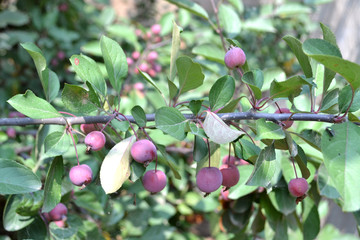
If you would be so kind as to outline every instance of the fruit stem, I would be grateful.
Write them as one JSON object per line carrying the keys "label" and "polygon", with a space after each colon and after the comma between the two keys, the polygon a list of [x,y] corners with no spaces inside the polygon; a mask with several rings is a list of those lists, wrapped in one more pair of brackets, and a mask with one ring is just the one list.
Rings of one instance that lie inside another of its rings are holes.
{"label": "fruit stem", "polygon": [[211,155],[210,144],[208,139],[206,139],[207,144],[208,148],[208,163],[209,169],[211,167],[210,162]]}
{"label": "fruit stem", "polygon": [[298,178],[297,172],[294,161],[294,157],[291,157],[292,163],[294,170],[296,178]]}
{"label": "fruit stem", "polygon": [[111,121],[115,118],[116,118],[117,114],[115,113],[114,113],[107,123],[104,125],[100,131],[101,132],[105,131],[104,130]]}
{"label": "fruit stem", "polygon": [[66,126],[66,131],[70,134],[74,147],[77,160],[78,164],[78,166],[80,165],[79,160],[78,154],[76,146],[75,140],[72,133],[72,128],[70,124],[68,122],[67,128]]}
{"label": "fruit stem", "polygon": [[115,110],[116,115],[115,118],[120,121],[123,121],[116,116],[119,115],[125,118],[126,121],[128,121],[131,128],[134,133],[134,134],[136,138],[136,140],[138,140],[138,136],[136,132],[131,123],[125,115],[116,111]]}
{"label": "fruit stem", "polygon": [[72,117],[76,117],[76,115],[72,114],[67,112],[59,111],[60,114],[64,114],[72,116]]}
{"label": "fruit stem", "polygon": [[222,45],[226,53],[226,50],[227,52],[225,40],[220,26],[220,22],[218,14],[218,8],[215,4],[214,0],[211,0],[212,8],[213,8],[216,19],[217,27],[215,30],[219,35],[221,39]]}
{"label": "fruit stem", "polygon": [[228,154],[227,163],[228,167],[230,167],[230,162],[231,148],[231,142],[229,142],[229,150]]}

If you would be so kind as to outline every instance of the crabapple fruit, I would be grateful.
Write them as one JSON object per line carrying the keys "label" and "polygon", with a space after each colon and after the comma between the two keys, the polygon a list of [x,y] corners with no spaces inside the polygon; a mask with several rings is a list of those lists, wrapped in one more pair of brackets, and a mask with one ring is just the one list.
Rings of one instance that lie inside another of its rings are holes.
{"label": "crabapple fruit", "polygon": [[139,140],[134,143],[131,148],[131,155],[134,160],[140,163],[147,164],[154,160],[155,159],[157,155],[157,151],[155,145],[150,141],[146,139],[141,139],[143,140]]}
{"label": "crabapple fruit", "polygon": [[128,65],[132,65],[134,62],[135,61],[131,58],[128,57],[126,58],[127,62]]}
{"label": "crabapple fruit", "polygon": [[10,127],[6,129],[6,133],[9,138],[16,138],[16,130],[14,128]]}
{"label": "crabapple fruit", "polygon": [[309,186],[305,178],[297,178],[290,180],[290,181],[288,185],[288,189],[291,195],[292,195],[295,197],[300,197],[304,195],[308,190]]}
{"label": "crabapple fruit", "polygon": [[238,160],[235,156],[229,155],[231,156],[227,155],[223,157],[222,162],[223,164],[236,165],[236,161]]}
{"label": "crabapple fruit", "polygon": [[158,56],[158,53],[155,51],[151,51],[147,56],[147,61],[150,62],[155,62],[153,61],[157,60]]}
{"label": "crabapple fruit", "polygon": [[160,34],[161,30],[161,25],[159,24],[155,24],[151,26],[151,32],[155,35],[156,35]]}
{"label": "crabapple fruit", "polygon": [[137,60],[140,56],[140,52],[136,51],[135,50],[132,54],[132,58],[135,60]]}
{"label": "crabapple fruit", "polygon": [[51,220],[56,221],[58,221],[64,219],[66,216],[68,211],[66,206],[62,203],[58,203],[48,214]]}
{"label": "crabapple fruit", "polygon": [[226,187],[227,188],[229,188],[237,184],[240,178],[240,175],[237,167],[233,165],[229,165],[229,167],[228,168],[224,168],[220,170],[222,175],[223,180],[222,181],[222,185]]}
{"label": "crabapple fruit", "polygon": [[106,139],[103,133],[99,131],[91,131],[85,138],[85,143],[88,147],[88,150],[98,151],[102,149],[104,147],[106,140]]}
{"label": "crabapple fruit", "polygon": [[[281,108],[277,110],[276,109],[275,113],[291,113],[291,111],[287,108]],[[283,121],[281,122],[285,125],[283,127],[286,129],[290,128],[293,124],[293,121]]]}
{"label": "crabapple fruit", "polygon": [[72,167],[69,173],[69,177],[72,183],[77,186],[85,186],[89,184],[92,180],[92,176],[93,176],[91,168],[87,165],[86,164],[82,164],[80,165],[79,165]]}
{"label": "crabapple fruit", "polygon": [[98,123],[96,124],[81,124],[80,127],[81,131],[85,133],[85,134],[89,134],[90,132],[95,131],[97,130],[96,125],[100,130],[103,127],[102,124]]}
{"label": "crabapple fruit", "polygon": [[57,220],[59,221],[54,221],[55,224],[60,228],[65,228],[65,221],[63,220]]}
{"label": "crabapple fruit", "polygon": [[241,48],[237,47],[232,47],[234,48],[229,49],[225,55],[224,60],[226,66],[230,69],[232,69],[240,67],[244,65],[246,60],[246,56],[244,52]]}
{"label": "crabapple fruit", "polygon": [[223,179],[221,171],[218,168],[214,167],[203,167],[198,173],[196,177],[196,183],[199,189],[207,194],[216,190],[221,186]]}
{"label": "crabapple fruit", "polygon": [[165,187],[167,183],[167,179],[165,174],[163,171],[159,170],[148,170],[144,175],[142,181],[144,188],[148,191],[152,193],[156,193],[162,191]]}
{"label": "crabapple fruit", "polygon": [[138,70],[141,70],[143,72],[147,72],[149,70],[149,66],[145,63],[141,63],[138,68],[140,69]]}

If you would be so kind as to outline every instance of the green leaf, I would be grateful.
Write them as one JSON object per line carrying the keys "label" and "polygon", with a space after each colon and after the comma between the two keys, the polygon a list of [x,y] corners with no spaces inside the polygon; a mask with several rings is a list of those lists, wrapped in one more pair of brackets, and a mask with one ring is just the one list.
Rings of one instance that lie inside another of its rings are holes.
{"label": "green leaf", "polygon": [[298,133],[293,133],[299,137],[311,146],[320,151],[321,151],[321,134],[318,132],[314,130],[310,129],[305,129]]}
{"label": "green leaf", "polygon": [[186,125],[187,121],[186,119],[181,113],[178,109],[170,107],[161,107],[156,111],[155,116],[155,120],[156,126],[157,128],[179,140],[183,140],[186,137],[185,130]]}
{"label": "green leaf", "polygon": [[166,161],[166,163],[170,168],[176,179],[181,180],[181,175],[179,173],[179,167],[178,165],[171,155],[167,154],[165,146],[158,144],[154,143],[165,159]]}
{"label": "green leaf", "polygon": [[0,11],[0,28],[4,28],[8,26],[7,25],[17,26],[21,26],[27,24],[29,21],[29,16],[24,13],[19,11],[15,11],[5,10],[3,9],[1,13]]}
{"label": "green leaf", "polygon": [[57,74],[51,70],[47,68],[42,72],[42,77],[44,84],[43,86],[45,94],[46,95],[49,102],[53,101],[58,95],[60,87],[60,83]]}
{"label": "green leaf", "polygon": [[208,20],[208,15],[206,11],[206,10],[196,3],[192,1],[188,0],[167,0],[167,1],[176,5],[181,8],[185,9],[196,15],[205,19],[206,20]]}
{"label": "green leaf", "polygon": [[296,38],[288,35],[284,37],[283,38],[283,39],[288,45],[294,53],[304,73],[307,78],[313,77],[312,70],[308,56],[305,54],[302,48],[302,43]]}
{"label": "green leaf", "polygon": [[272,122],[268,122],[264,119],[259,119],[257,120],[256,121],[256,129],[257,133],[256,138],[257,140],[266,139],[281,139],[285,138],[285,134],[283,130],[279,125]]}
{"label": "green leaf", "polygon": [[[24,43],[20,44],[30,55],[32,58],[34,62],[40,79],[44,88],[44,84],[42,80],[42,73],[47,67],[46,60],[40,48],[38,48],[34,43],[30,43],[30,42],[28,43]],[[46,90],[45,87],[44,90]]]}
{"label": "green leaf", "polygon": [[189,104],[189,108],[192,112],[194,115],[198,114],[202,106],[201,106],[203,101],[201,100],[191,100]]}
{"label": "green leaf", "polygon": [[231,142],[235,140],[239,137],[245,133],[231,128],[218,116],[215,113],[208,111],[203,125],[204,130],[206,134],[209,138],[212,141],[218,144],[223,144]]}
{"label": "green leaf", "polygon": [[205,158],[208,154],[208,149],[207,144],[203,139],[202,137],[195,135],[194,144],[193,153],[193,157],[194,161],[198,162]]}
{"label": "green leaf", "polygon": [[72,239],[78,231],[78,229],[73,227],[69,227],[63,228],[59,227],[53,222],[52,221],[49,225],[49,230],[51,237],[55,240]]}
{"label": "green leaf", "polygon": [[128,66],[125,53],[117,42],[103,35],[100,40],[101,51],[103,56],[110,83],[117,92],[121,92],[122,80],[128,75]]}
{"label": "green leaf", "polygon": [[61,198],[61,188],[63,172],[64,171],[63,160],[61,156],[57,156],[59,157],[54,158],[48,171],[45,182],[44,189],[44,206],[43,204],[42,212],[48,212],[50,211],[60,202]]}
{"label": "green leaf", "polygon": [[76,205],[89,211],[98,215],[102,216],[105,214],[104,211],[104,210],[97,195],[94,193],[90,191],[83,190],[75,193],[75,199],[74,201]]}
{"label": "green leaf", "polygon": [[244,11],[244,5],[242,1],[243,0],[228,0],[229,3],[236,9],[237,9],[238,12],[243,13]]}
{"label": "green leaf", "polygon": [[[338,103],[338,98],[339,90],[340,89],[336,88],[327,93],[326,94],[322,102],[321,108],[320,110],[321,112],[325,112],[330,109],[335,105]],[[338,113],[338,111],[335,112]]]}
{"label": "green leaf", "polygon": [[196,88],[202,85],[203,83],[204,75],[201,68],[200,64],[196,63],[193,62],[192,59],[186,56],[181,56],[183,57],[179,57],[176,61],[176,65],[178,73],[179,81],[179,91],[178,95],[180,95],[183,93]]}
{"label": "green leaf", "polygon": [[243,26],[243,28],[250,31],[259,32],[270,32],[274,33],[277,31],[272,22],[270,19],[258,18],[254,18],[246,20]]}
{"label": "green leaf", "polygon": [[224,64],[224,60],[225,54],[223,49],[218,47],[218,46],[210,44],[203,44],[197,46],[192,49],[192,53],[196,55],[200,55],[210,60],[212,60],[222,64]]}
{"label": "green leaf", "polygon": [[156,84],[152,79],[146,72],[142,72],[142,71],[138,69],[140,74],[144,77],[145,80],[149,83],[162,95],[163,95],[162,91],[160,90]]}
{"label": "green leaf", "polygon": [[18,194],[39,191],[41,188],[41,182],[37,176],[29,169],[23,165],[18,163],[13,160],[11,160],[0,158],[0,176],[2,176],[0,179],[0,194],[4,195],[7,194]]}
{"label": "green leaf", "polygon": [[279,82],[275,80],[271,83],[270,90],[270,95],[272,98],[276,98],[289,97],[287,98],[292,99],[294,98],[300,94],[302,90],[302,86],[307,85],[311,86],[313,84],[311,83],[305,79],[299,76],[295,76],[290,78],[285,81]]}
{"label": "green leaf", "polygon": [[276,157],[274,145],[271,145],[264,148],[260,153],[256,161],[254,170],[249,180],[248,179],[247,185],[252,186],[262,186],[266,188],[276,184],[280,176],[281,170],[281,166],[280,159]]}
{"label": "green leaf", "polygon": [[39,211],[43,204],[44,196],[44,192],[45,191],[41,190],[39,191],[23,194],[20,196],[22,197],[18,207],[17,206],[16,213],[17,213],[23,216],[33,216],[38,215]]}
{"label": "green leaf", "polygon": [[319,39],[309,39],[304,42],[303,47],[304,52],[309,56],[317,61],[321,63],[326,67],[338,73],[344,77],[354,89],[358,89],[360,86],[360,76],[358,73],[360,70],[360,65],[341,58],[341,54],[337,47],[333,45],[329,42],[325,40]]}
{"label": "green leaf", "polygon": [[[177,24],[173,21],[172,40],[171,54],[170,61],[170,74],[169,79],[172,83],[173,82],[176,76],[177,69],[176,68],[176,61],[178,57],[178,54],[180,46],[180,30]],[[170,85],[169,87],[169,91],[172,92],[170,88]]]}
{"label": "green leaf", "polygon": [[146,115],[144,111],[141,106],[136,105],[131,109],[131,113],[134,118],[136,122],[139,127],[145,127],[146,125]]}
{"label": "green leaf", "polygon": [[[220,145],[213,142],[210,142],[210,166],[212,167],[220,168],[219,167],[221,163],[220,152]],[[209,166],[209,161],[208,150],[206,156],[199,161],[197,162],[196,173],[197,174],[202,168],[207,167]]]}
{"label": "green leaf", "polygon": [[[106,83],[101,72],[99,67],[94,60],[84,55],[73,55],[70,59],[70,61],[76,73],[81,79],[83,82],[87,82],[91,83],[91,84],[95,90],[103,96],[107,96],[107,90]],[[74,60],[77,59],[76,61]]]}
{"label": "green leaf", "polygon": [[17,94],[7,101],[10,105],[18,111],[31,118],[37,119],[48,118],[52,118],[61,117],[62,115],[49,103],[43,99],[40,98],[35,95],[31,90],[27,90],[24,94]]}
{"label": "green leaf", "polygon": [[246,183],[249,179],[254,169],[254,166],[252,165],[243,165],[237,167],[239,171],[240,174],[240,178],[238,183],[234,186],[229,189],[229,193],[228,197],[231,199],[238,199],[252,192],[257,189],[257,186],[250,186],[246,185]]}
{"label": "green leaf", "polygon": [[360,189],[360,176],[358,173],[360,170],[360,149],[358,144],[358,140],[360,137],[360,130],[358,126],[350,122],[343,123],[330,126],[334,133],[334,135],[324,132],[322,136],[321,147],[324,159],[324,163],[329,175],[333,182],[337,191],[338,191],[342,198],[342,207],[343,211],[355,211],[360,209],[360,192],[353,189]]}
{"label": "green leaf", "polygon": [[[306,179],[308,179],[309,178],[311,174],[309,168],[307,166],[307,157],[303,149],[298,145],[297,144],[298,154],[295,158],[296,161],[301,171],[302,177]],[[311,168],[311,165],[310,166]]]}
{"label": "green leaf", "polygon": [[284,215],[288,215],[295,211],[296,205],[296,203],[295,198],[290,195],[286,184],[283,180],[280,182],[284,184],[279,185],[281,186],[275,188],[268,194],[271,202],[276,209],[278,211],[284,214]]}
{"label": "green leaf", "polygon": [[224,107],[226,103],[228,103],[233,96],[235,89],[235,83],[234,79],[230,76],[229,75],[225,75],[217,80],[211,88],[209,94],[210,108],[215,111],[219,108]]}
{"label": "green leaf", "polygon": [[318,174],[317,183],[319,191],[321,196],[324,196],[331,199],[337,199],[341,197],[338,191],[336,190],[335,185],[326,168],[324,164],[321,164],[319,168],[318,169]]}
{"label": "green leaf", "polygon": [[308,14],[312,12],[311,8],[305,5],[297,3],[285,3],[276,8],[275,14],[276,14],[282,17],[291,17],[297,14]]}
{"label": "green leaf", "polygon": [[262,96],[261,89],[263,85],[264,81],[264,77],[262,71],[258,69],[257,69],[245,73],[242,78],[242,81],[248,84],[254,93],[256,99],[260,99]]}
{"label": "green leaf", "polygon": [[240,19],[234,8],[224,4],[221,4],[218,11],[219,11],[218,14],[220,25],[227,37],[232,38],[233,38],[240,34],[241,30],[241,26],[242,24]]}
{"label": "green leaf", "polygon": [[172,81],[168,80],[167,83],[168,83],[169,95],[170,99],[173,99],[178,93],[178,89],[176,85]]}
{"label": "green leaf", "polygon": [[322,23],[320,23],[320,26],[322,30],[323,34],[324,41],[325,40],[329,42],[335,46],[338,47],[337,44],[336,37],[334,33],[333,33],[329,27]]}
{"label": "green leaf", "polygon": [[60,131],[56,131],[46,136],[44,144],[45,146],[45,153],[47,157],[52,157],[59,156],[65,154],[68,150],[71,144],[72,143],[71,138],[66,132],[67,131],[58,132]]}
{"label": "green leaf", "polygon": [[[22,216],[15,212],[21,202],[21,196],[19,195],[12,195],[7,199],[3,214],[3,226],[6,231],[17,231],[27,226],[33,222],[35,219],[28,216]],[[4,176],[6,175],[1,175]]]}
{"label": "green leaf", "polygon": [[238,104],[240,101],[242,97],[239,97],[239,98],[231,100],[228,104],[225,105],[225,107],[219,110],[218,113],[230,113],[234,112],[237,108]]}
{"label": "green leaf", "polygon": [[207,137],[204,130],[203,129],[203,128],[197,126],[195,123],[191,122],[190,122],[189,126],[191,133],[201,138],[207,138]]}
{"label": "green leaf", "polygon": [[42,220],[40,216],[36,216],[33,222],[29,225],[17,232],[17,239],[46,239],[47,237],[47,226],[46,226],[44,221]]}
{"label": "green leaf", "polygon": [[80,86],[72,85],[65,83],[65,85],[62,92],[62,100],[66,108],[73,112],[79,113],[83,113],[88,114],[92,112],[97,110],[97,106],[91,101],[90,94],[88,91],[81,87]]}
{"label": "green leaf", "polygon": [[302,218],[303,220],[303,229],[306,229],[306,231],[303,231],[303,239],[306,240],[311,240],[316,239],[317,236],[320,231],[320,219],[317,207],[314,202],[311,198],[308,197],[304,199],[304,210]]}
{"label": "green leaf", "polygon": [[[351,101],[352,91],[351,86],[347,85],[340,91],[338,98],[339,112],[344,113],[347,109]],[[354,112],[360,109],[360,91],[356,89],[355,94],[355,95],[351,106],[349,110],[349,112]]]}

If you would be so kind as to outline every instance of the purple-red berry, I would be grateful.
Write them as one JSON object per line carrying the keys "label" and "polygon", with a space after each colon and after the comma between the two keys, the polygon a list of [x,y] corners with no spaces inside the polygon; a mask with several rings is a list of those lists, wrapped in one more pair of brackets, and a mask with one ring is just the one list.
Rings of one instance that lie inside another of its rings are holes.
{"label": "purple-red berry", "polygon": [[155,24],[151,26],[151,32],[155,35],[156,35],[160,34],[161,30],[161,25],[159,24]]}
{"label": "purple-red berry", "polygon": [[99,131],[91,131],[85,138],[85,143],[88,147],[88,150],[98,151],[102,149],[104,147],[106,140],[106,139],[103,133]]}
{"label": "purple-red berry", "polygon": [[158,59],[158,53],[155,51],[151,51],[147,56],[147,61],[149,62],[153,62]]}
{"label": "purple-red berry", "polygon": [[140,52],[136,51],[135,50],[132,54],[132,58],[135,60],[137,60],[140,56]]}
{"label": "purple-red berry", "polygon": [[144,188],[148,191],[152,193],[156,193],[162,191],[165,187],[167,183],[167,179],[165,174],[163,171],[157,170],[148,170],[144,175],[142,181]]}
{"label": "purple-red berry", "polygon": [[129,66],[133,64],[134,62],[134,60],[132,58],[128,57],[127,58],[126,57],[127,63]]}
{"label": "purple-red berry", "polygon": [[222,181],[222,185],[226,187],[227,188],[229,188],[237,184],[240,178],[240,175],[237,167],[233,165],[229,165],[229,167],[228,168],[224,168],[220,170],[222,175],[223,180]]}
{"label": "purple-red berry", "polygon": [[292,195],[295,197],[300,197],[304,195],[308,190],[309,186],[305,178],[297,178],[290,180],[290,181],[288,185],[288,189],[291,195]]}
{"label": "purple-red berry", "polygon": [[82,131],[86,134],[88,134],[93,131],[96,131],[97,130],[96,126],[97,126],[99,130],[100,129],[104,126],[102,124],[98,123],[96,124],[81,124],[80,127],[81,131]]}
{"label": "purple-red berry", "polygon": [[6,129],[6,133],[9,138],[16,138],[16,130],[14,128],[10,127]]}
{"label": "purple-red berry", "polygon": [[64,220],[57,220],[59,221],[54,221],[55,224],[60,228],[65,228],[65,224],[66,225]]}
{"label": "purple-red berry", "polygon": [[198,173],[196,177],[196,183],[199,189],[204,192],[206,193],[210,193],[217,190],[221,185],[223,180],[222,174],[220,170],[218,168],[214,167],[206,167],[201,169]]}
{"label": "purple-red berry", "polygon": [[225,55],[224,61],[226,66],[230,69],[238,68],[244,65],[246,61],[246,56],[244,52],[241,48],[237,47],[232,47],[234,48],[229,49]]}
{"label": "purple-red berry", "polygon": [[[284,128],[286,129],[290,128],[293,124],[293,121],[282,121],[283,125]],[[277,109],[275,113],[291,113],[291,111],[287,108],[279,108],[281,109]]]}
{"label": "purple-red berry", "polygon": [[145,63],[141,63],[138,68],[140,69],[138,70],[141,70],[143,72],[147,72],[149,70],[149,66]]}
{"label": "purple-red berry", "polygon": [[62,203],[58,203],[48,214],[49,218],[53,221],[58,221],[63,219],[66,218],[67,212],[68,212],[67,207]]}
{"label": "purple-red berry", "polygon": [[87,165],[86,164],[83,164],[79,165],[72,167],[69,173],[69,177],[72,183],[77,186],[82,186],[84,187],[89,184],[92,180],[93,175],[92,172],[91,168]]}
{"label": "purple-red berry", "polygon": [[238,159],[237,157],[230,155],[231,156],[227,155],[223,157],[222,162],[223,164],[236,165],[236,163]]}
{"label": "purple-red berry", "polygon": [[154,160],[157,156],[157,151],[155,145],[150,141],[146,139],[142,139],[142,140],[137,141],[132,145],[131,150],[131,155],[134,160],[140,163],[147,164]]}

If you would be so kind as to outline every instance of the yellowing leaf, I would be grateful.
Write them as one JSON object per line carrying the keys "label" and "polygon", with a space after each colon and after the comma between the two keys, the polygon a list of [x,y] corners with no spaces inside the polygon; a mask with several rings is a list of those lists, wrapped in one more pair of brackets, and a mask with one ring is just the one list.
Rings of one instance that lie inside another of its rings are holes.
{"label": "yellowing leaf", "polygon": [[131,147],[135,140],[135,136],[132,136],[123,140],[114,146],[109,152],[106,156],[101,166],[100,173],[100,179],[101,185],[104,190],[106,194],[112,193],[118,190],[122,185],[130,176],[130,163],[131,159],[130,152]]}
{"label": "yellowing leaf", "polygon": [[209,111],[208,110],[204,123],[204,130],[206,134],[209,138],[212,141],[219,144],[223,144],[231,142],[238,138],[240,136],[244,134],[244,132],[232,129],[219,117],[214,113]]}

